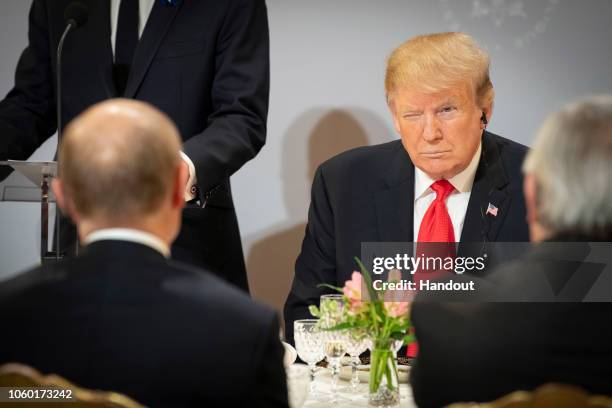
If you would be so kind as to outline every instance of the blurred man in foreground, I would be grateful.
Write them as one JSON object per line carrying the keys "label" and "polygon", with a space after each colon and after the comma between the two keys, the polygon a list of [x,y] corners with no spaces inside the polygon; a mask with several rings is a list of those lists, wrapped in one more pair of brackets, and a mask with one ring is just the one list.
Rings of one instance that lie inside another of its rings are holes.
{"label": "blurred man in foreground", "polygon": [[[485,131],[492,115],[494,91],[489,74],[490,58],[468,35],[461,33],[439,33],[415,37],[394,50],[388,60],[385,82],[387,101],[395,128],[402,140],[374,146],[362,147],[345,152],[322,164],[316,172],[312,188],[312,197],[302,249],[296,263],[293,285],[285,305],[285,326],[288,341],[292,341],[293,320],[309,317],[308,304],[318,304],[320,295],[330,290],[318,286],[321,282],[342,287],[356,268],[354,257],[361,255],[362,242],[394,242],[445,243],[454,248],[456,242],[461,242],[458,255],[463,255],[463,244],[498,241],[528,241],[520,167],[527,150],[525,146]],[[492,204],[496,211],[488,211]]]}
{"label": "blurred man in foreground", "polygon": [[[493,303],[471,304],[436,303],[425,293],[418,295],[412,309],[412,319],[421,350],[411,376],[415,400],[421,407],[437,407],[460,401],[489,401],[516,390],[530,390],[547,383],[566,383],[580,386],[593,393],[612,395],[612,327],[609,323],[612,311],[608,289],[606,303],[595,303],[593,295],[609,281],[612,232],[612,95],[584,100],[552,115],[544,124],[524,165],[525,177],[524,185],[531,239],[536,244],[526,256],[493,272],[489,278],[498,285],[490,300],[531,303]],[[593,250],[586,242],[596,242],[607,254],[607,262],[594,263],[586,259]]]}
{"label": "blurred man in foreground", "polygon": [[59,152],[59,178],[53,185],[60,207],[74,220],[85,248],[77,258],[38,268],[0,286],[0,320],[5,324],[0,351],[0,363],[15,362],[28,364],[44,373],[56,373],[81,386],[122,392],[150,407],[243,406],[287,406],[287,398],[278,323],[276,314],[209,273],[168,260],[171,244],[180,229],[185,181],[188,175],[181,163],[178,131],[166,115],[146,103],[126,100],[111,100],[92,107],[72,122],[65,133]]}

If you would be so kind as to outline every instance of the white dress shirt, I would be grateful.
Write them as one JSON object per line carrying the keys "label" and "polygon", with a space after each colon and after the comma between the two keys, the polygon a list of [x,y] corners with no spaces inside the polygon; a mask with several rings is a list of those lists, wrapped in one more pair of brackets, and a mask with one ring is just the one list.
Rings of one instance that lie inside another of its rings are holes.
{"label": "white dress shirt", "polygon": [[[197,183],[195,167],[192,161],[184,152],[181,152],[181,157],[187,164],[189,168],[189,177],[184,195],[185,202],[195,198],[195,194],[193,193],[192,189]],[[152,9],[156,0],[139,0],[139,35],[141,37]],[[117,31],[118,19],[121,0],[111,0],[111,43],[113,54],[114,55],[115,51]]]}
{"label": "white dress shirt", "polygon": [[[454,231],[455,241],[459,242],[461,235],[468,205],[474,180],[481,154],[481,144],[477,150],[471,161],[464,170],[448,180],[456,189],[447,197],[446,204],[452,223]],[[418,241],[418,235],[421,223],[424,216],[431,203],[435,200],[436,194],[430,187],[436,180],[432,179],[419,168],[415,167],[415,185],[414,220],[413,226],[414,230],[414,242]]]}
{"label": "white dress shirt", "polygon": [[141,244],[151,248],[162,254],[166,258],[170,258],[170,248],[161,239],[154,235],[141,230],[122,228],[108,228],[94,231],[87,236],[84,240],[84,245],[88,245],[94,242],[106,240],[123,241],[131,242]]}

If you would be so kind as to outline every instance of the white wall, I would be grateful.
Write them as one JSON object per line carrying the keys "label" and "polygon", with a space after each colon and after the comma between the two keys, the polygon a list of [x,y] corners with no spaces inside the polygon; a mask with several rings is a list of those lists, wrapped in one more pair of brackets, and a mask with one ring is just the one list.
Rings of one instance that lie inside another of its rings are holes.
{"label": "white wall", "polygon": [[[470,33],[490,51],[493,63],[492,77],[497,94],[494,116],[488,129],[528,145],[539,124],[547,114],[567,102],[586,94],[612,91],[610,68],[612,64],[611,29],[612,2],[608,0],[411,0],[311,0],[306,2],[294,0],[268,0],[271,40],[272,82],[268,142],[258,157],[233,176],[233,184],[250,279],[254,294],[277,307],[281,305],[289,286],[294,260],[300,245],[309,201],[309,186],[314,169],[324,159],[350,147],[387,141],[395,137],[384,100],[383,81],[385,58],[395,46],[416,34],[459,29]],[[8,274],[36,263],[38,223],[24,219],[37,216],[34,206],[20,209],[14,204],[0,203],[0,272]],[[16,58],[25,44],[27,2],[23,0],[3,0],[4,11],[0,19],[3,29],[0,45],[0,94],[10,90]],[[52,157],[47,148],[40,157]],[[17,183],[13,177],[2,185]]]}

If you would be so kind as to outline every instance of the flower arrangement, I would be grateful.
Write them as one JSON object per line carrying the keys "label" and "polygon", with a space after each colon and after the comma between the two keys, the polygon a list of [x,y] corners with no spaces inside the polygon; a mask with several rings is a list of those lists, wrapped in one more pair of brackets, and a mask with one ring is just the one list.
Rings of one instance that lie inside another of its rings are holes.
{"label": "flower arrangement", "polygon": [[[407,345],[414,341],[409,316],[409,309],[410,303],[406,300],[401,301],[397,295],[389,291],[378,291],[373,288],[371,275],[359,259],[355,258],[361,272],[354,271],[350,280],[346,282],[343,288],[325,284],[320,284],[342,293],[345,305],[339,323],[328,330],[349,330],[353,333],[365,334],[371,339],[372,345],[369,388],[370,396],[370,405],[377,406],[391,406],[399,403],[398,375],[395,353],[400,344]],[[398,282],[402,279],[400,272],[396,270],[391,270],[388,276],[388,282]],[[311,305],[310,312],[317,318],[329,312]]]}

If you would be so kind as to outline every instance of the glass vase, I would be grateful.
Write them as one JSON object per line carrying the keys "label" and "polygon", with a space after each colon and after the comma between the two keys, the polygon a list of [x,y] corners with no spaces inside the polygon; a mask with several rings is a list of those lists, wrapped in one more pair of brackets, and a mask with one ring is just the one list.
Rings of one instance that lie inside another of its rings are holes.
{"label": "glass vase", "polygon": [[399,394],[399,383],[397,363],[395,357],[395,352],[392,340],[374,340],[370,358],[369,397],[369,406],[374,407],[394,407],[399,406],[400,397]]}

